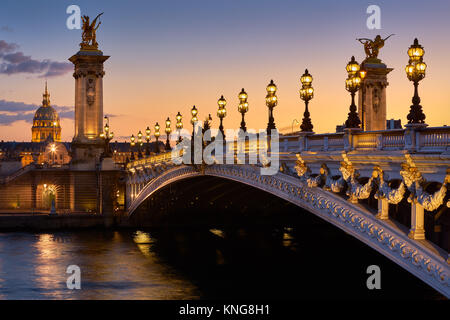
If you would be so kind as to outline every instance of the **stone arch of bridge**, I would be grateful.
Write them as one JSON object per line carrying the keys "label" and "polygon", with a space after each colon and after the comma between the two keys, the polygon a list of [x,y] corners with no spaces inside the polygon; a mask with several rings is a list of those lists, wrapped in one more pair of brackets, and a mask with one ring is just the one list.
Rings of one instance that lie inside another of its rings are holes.
{"label": "stone arch of bridge", "polygon": [[272,176],[261,176],[260,171],[261,167],[241,165],[214,165],[202,167],[186,166],[182,165],[171,168],[155,177],[150,177],[138,193],[131,200],[127,210],[130,216],[150,195],[175,182],[203,175],[219,177],[243,183],[262,190],[288,201],[318,216],[346,232],[384,255],[446,296],[450,298],[450,287],[449,266],[445,256],[435,250],[431,250],[425,243],[408,238],[407,234],[388,221],[377,219],[374,214],[358,204],[352,203],[333,193],[319,188],[311,188],[304,182],[296,178],[280,172]]}

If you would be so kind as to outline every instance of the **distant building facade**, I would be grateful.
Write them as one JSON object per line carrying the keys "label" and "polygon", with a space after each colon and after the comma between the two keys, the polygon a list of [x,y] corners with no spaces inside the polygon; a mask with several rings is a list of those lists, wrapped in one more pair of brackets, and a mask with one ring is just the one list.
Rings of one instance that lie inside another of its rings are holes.
{"label": "distant building facade", "polygon": [[[24,167],[33,163],[40,166],[62,166],[70,163],[72,159],[72,142],[61,142],[61,133],[62,129],[59,116],[56,110],[51,106],[50,99],[50,95],[46,82],[42,105],[35,111],[31,129],[31,142],[0,141],[0,175],[8,175]],[[145,156],[149,150],[155,151],[154,141],[148,145],[144,144],[139,153],[139,147],[135,146],[132,151],[128,142],[111,142],[111,148],[113,161],[117,164],[122,165],[133,159],[137,159],[141,156]],[[160,142],[159,147],[160,152],[164,150],[164,143]]]}

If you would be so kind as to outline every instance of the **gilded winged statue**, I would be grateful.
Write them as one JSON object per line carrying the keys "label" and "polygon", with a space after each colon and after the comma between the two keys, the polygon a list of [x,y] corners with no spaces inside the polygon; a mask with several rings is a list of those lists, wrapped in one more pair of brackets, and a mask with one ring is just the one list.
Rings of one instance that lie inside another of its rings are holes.
{"label": "gilded winged statue", "polygon": [[99,18],[103,13],[100,13],[91,23],[90,20],[89,16],[82,16],[82,20],[83,24],[82,29],[83,29],[82,38],[82,42],[80,45],[82,49],[98,49],[98,44],[96,40],[96,32],[99,27],[101,23],[100,20],[96,26],[97,21]]}
{"label": "gilded winged statue", "polygon": [[379,51],[384,45],[385,41],[389,38],[395,34],[390,35],[384,39],[382,39],[380,35],[377,35],[374,40],[373,40],[366,38],[362,38],[356,39],[364,45],[364,49],[366,54],[366,58],[372,58],[377,59],[379,52]]}

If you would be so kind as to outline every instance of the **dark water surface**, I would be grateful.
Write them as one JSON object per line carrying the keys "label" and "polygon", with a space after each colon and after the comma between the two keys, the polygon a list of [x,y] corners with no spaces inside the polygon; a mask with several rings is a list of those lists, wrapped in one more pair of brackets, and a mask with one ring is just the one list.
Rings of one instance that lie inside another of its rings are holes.
{"label": "dark water surface", "polygon": [[[81,231],[42,233],[0,233],[0,299],[210,299],[219,298],[320,299],[397,298],[442,299],[440,295],[416,278],[379,254],[340,231],[330,226],[308,226],[308,230],[294,227],[274,228],[265,227],[222,230],[201,228],[193,229],[164,229],[149,231]],[[380,265],[382,275],[382,290],[371,291],[366,288],[366,267],[372,264]],[[81,269],[81,290],[69,290],[66,286],[66,268],[70,265],[78,265]],[[317,232],[321,237],[310,238]]]}

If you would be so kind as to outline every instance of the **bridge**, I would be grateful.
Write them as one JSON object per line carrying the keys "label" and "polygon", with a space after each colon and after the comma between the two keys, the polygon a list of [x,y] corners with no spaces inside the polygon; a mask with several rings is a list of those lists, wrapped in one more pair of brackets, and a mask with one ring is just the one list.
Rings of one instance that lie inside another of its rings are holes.
{"label": "bridge", "polygon": [[[342,133],[324,134],[302,133],[279,136],[279,150],[275,153],[268,150],[269,158],[279,157],[279,172],[273,175],[261,175],[261,168],[268,165],[262,158],[255,164],[228,163],[198,164],[185,164],[174,161],[182,152],[176,151],[145,157],[128,163],[126,167],[126,212],[130,217],[145,200],[153,194],[181,180],[202,176],[212,176],[235,181],[264,191],[290,202],[341,229],[390,259],[444,295],[450,298],[450,281],[449,230],[442,230],[443,239],[439,242],[427,240],[427,231],[434,220],[450,214],[450,202],[447,188],[450,181],[450,127],[418,127],[412,126],[405,129],[373,131],[346,130]],[[229,145],[237,160],[237,140]],[[410,219],[405,222],[404,215]],[[247,146],[246,155],[250,152]]]}
{"label": "bridge", "polygon": [[[312,77],[306,69],[301,78],[300,98],[306,103],[301,132],[282,135],[276,134],[273,111],[278,102],[276,86],[272,79],[266,89],[266,105],[269,112],[267,130],[272,134],[262,140],[259,133],[256,146],[244,139],[244,146],[227,135],[226,153],[231,155],[231,161],[219,161],[217,157],[191,165],[188,161],[181,161],[199,136],[202,152],[212,144],[203,135],[209,122],[205,121],[203,130],[193,130],[192,139],[185,137],[170,151],[160,154],[159,125],[155,125],[155,150],[149,151],[150,128],[138,133],[138,157],[135,161],[134,134],[121,157],[131,160],[123,166],[111,150],[110,142],[113,136],[108,120],[104,125],[103,110],[103,91],[104,63],[110,58],[98,49],[98,43],[88,44],[84,38],[79,51],[68,59],[74,64],[75,96],[75,133],[70,145],[71,161],[63,166],[33,163],[15,172],[8,169],[17,167],[14,159],[0,165],[7,173],[0,177],[0,209],[14,213],[39,210],[56,213],[45,219],[47,224],[59,227],[57,221],[67,222],[61,214],[78,219],[76,226],[88,216],[101,219],[102,226],[111,226],[123,217],[120,213],[131,219],[147,199],[157,192],[162,192],[179,181],[204,176],[209,176],[232,181],[261,190],[293,204],[313,214],[341,229],[390,259],[450,299],[450,201],[447,189],[450,181],[450,127],[427,127],[418,92],[418,84],[425,76],[426,65],[423,61],[424,50],[416,38],[408,50],[409,60],[406,70],[408,79],[414,83],[414,95],[405,128],[386,130],[387,98],[387,75],[393,70],[377,58],[378,52],[366,56],[360,66],[353,56],[346,66],[348,77],[344,82],[351,96],[351,104],[343,132],[328,134],[314,134],[308,104],[313,97]],[[242,116],[241,129],[246,132],[245,114],[249,108],[246,92],[242,89],[238,96],[239,102],[238,109]],[[226,115],[226,101],[223,96],[218,101],[219,132],[224,134],[223,119]],[[171,121],[166,118],[166,150],[170,150]],[[195,125],[198,121],[196,106],[191,109],[191,123]],[[176,130],[183,128],[182,117],[178,112]],[[245,161],[258,153],[257,162],[242,161],[242,150]],[[143,137],[147,139],[147,152],[142,155]],[[276,167],[272,174],[265,174],[265,169]],[[25,219],[34,220],[33,213]],[[358,92],[358,102],[354,101]]]}

